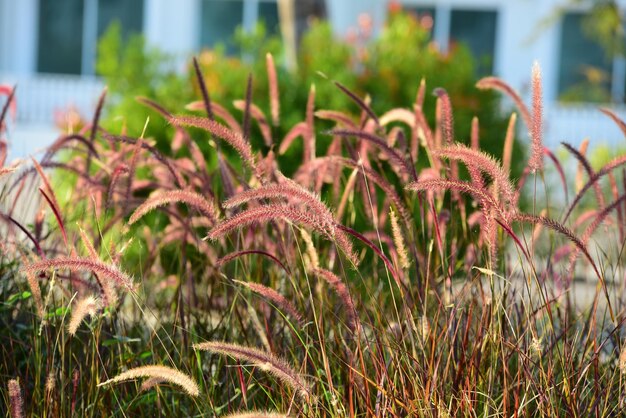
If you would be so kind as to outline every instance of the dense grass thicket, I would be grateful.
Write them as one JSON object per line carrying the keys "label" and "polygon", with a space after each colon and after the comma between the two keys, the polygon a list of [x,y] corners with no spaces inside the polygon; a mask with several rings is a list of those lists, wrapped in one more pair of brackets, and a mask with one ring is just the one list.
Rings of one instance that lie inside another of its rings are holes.
{"label": "dense grass thicket", "polygon": [[[405,107],[374,111],[365,97],[336,82],[333,95],[349,99],[351,109],[326,107],[309,88],[301,122],[281,127],[282,111],[292,105],[284,101],[272,55],[266,55],[264,71],[254,76],[267,78],[268,96],[252,98],[250,82],[240,103],[242,118],[211,98],[199,65],[193,60],[199,97],[184,110],[166,108],[146,96],[136,100],[159,114],[160,123],[173,127],[168,142],[173,153],[163,154],[149,135],[106,130],[99,124],[105,91],[92,120],[78,131],[59,137],[39,159],[7,165],[5,141],[0,148],[1,206],[0,279],[0,405],[12,416],[268,416],[336,417],[618,416],[624,408],[626,360],[623,340],[625,318],[626,155],[618,156],[599,169],[592,169],[583,150],[562,144],[578,166],[574,184],[559,176],[566,201],[551,198],[545,189],[544,169],[565,172],[554,152],[542,146],[541,74],[537,65],[533,70],[533,100],[528,108],[511,88],[495,77],[482,78],[476,87],[504,92],[518,105],[506,128],[489,134],[500,137],[501,162],[481,150],[482,133],[494,128],[474,117],[465,139],[454,134],[455,103],[446,89],[423,80]],[[285,176],[276,155],[299,143],[301,153],[292,175]],[[513,143],[529,144],[527,168],[518,179],[509,175],[514,160],[527,158],[513,153]],[[589,287],[588,304],[577,303],[583,282]],[[593,207],[579,205],[588,194],[596,197]],[[626,127],[609,109],[602,110],[625,131]],[[520,208],[520,195],[529,195],[530,209]],[[425,98],[434,91],[433,109],[425,109]],[[9,95],[0,116],[2,122],[13,97]],[[315,143],[328,143],[322,155]],[[429,124],[426,111],[437,115]]]}

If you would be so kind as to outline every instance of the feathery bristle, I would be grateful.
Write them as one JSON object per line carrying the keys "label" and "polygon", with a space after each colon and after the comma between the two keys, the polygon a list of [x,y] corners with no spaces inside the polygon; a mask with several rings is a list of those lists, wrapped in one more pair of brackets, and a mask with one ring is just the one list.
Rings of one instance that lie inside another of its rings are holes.
{"label": "feathery bristle", "polygon": [[542,88],[541,71],[538,62],[535,62],[532,71],[532,105],[533,111],[532,115],[531,136],[531,156],[528,165],[531,171],[534,172],[543,168],[543,154],[542,131],[543,127],[542,123],[543,115],[543,109]]}
{"label": "feathery bristle", "polygon": [[206,216],[212,223],[216,223],[218,219],[215,208],[212,203],[197,193],[186,190],[169,190],[167,191],[159,191],[153,194],[143,203],[139,206],[131,216],[129,220],[129,225],[135,224],[138,220],[157,207],[172,203],[184,203],[197,210],[204,216]]}
{"label": "feathery bristle", "polygon": [[252,149],[248,141],[240,134],[219,123],[203,117],[187,116],[173,116],[170,120],[170,124],[188,126],[199,128],[205,130],[222,139],[228,143],[238,152],[242,159],[251,169],[256,170],[256,163]]}
{"label": "feathery bristle", "polygon": [[126,371],[108,380],[97,385],[99,387],[111,384],[144,377],[161,379],[181,387],[185,392],[191,396],[199,396],[199,388],[195,381],[185,374],[175,369],[166,366],[158,365],[150,365],[134,368]]}
{"label": "feathery bristle", "polygon": [[95,260],[76,257],[64,257],[66,258],[48,259],[41,260],[25,266],[21,269],[26,273],[36,273],[55,268],[59,269],[66,268],[72,270],[92,271],[98,275],[112,280],[119,285],[133,291],[134,286],[130,277],[114,267]]}
{"label": "feathery bristle", "polygon": [[494,158],[480,151],[478,151],[461,144],[457,144],[438,150],[432,151],[436,155],[451,159],[459,160],[468,166],[472,166],[481,171],[489,175],[497,184],[507,202],[512,202],[514,197],[514,190],[508,175]]}
{"label": "feathery bristle", "polygon": [[358,330],[360,326],[360,323],[356,309],[348,288],[344,282],[340,278],[330,271],[322,268],[318,268],[311,271],[316,277],[321,278],[329,284],[331,288],[335,291],[341,300],[345,308],[346,312],[347,324],[350,330],[354,332]]}
{"label": "feathery bristle", "polygon": [[517,117],[517,113],[512,113],[508,124],[505,138],[504,142],[503,153],[503,159],[502,168],[505,173],[510,173],[514,140],[515,138],[515,128]]}
{"label": "feathery bristle", "polygon": [[302,324],[303,320],[302,316],[293,304],[282,295],[273,289],[258,283],[238,281],[240,280],[233,280],[236,282],[267,299],[276,307],[293,317],[298,323]]}
{"label": "feathery bristle", "polygon": [[11,418],[23,418],[24,409],[23,400],[20,385],[18,379],[10,379],[8,382],[8,387],[10,406],[10,410]]}
{"label": "feathery bristle", "polygon": [[268,78],[270,101],[270,106],[272,119],[272,123],[274,126],[278,126],[280,122],[280,109],[279,88],[277,75],[274,60],[272,54],[268,52],[266,55],[266,66]]}
{"label": "feathery bristle", "polygon": [[224,342],[206,342],[204,343],[194,344],[193,347],[196,350],[210,351],[216,353],[229,356],[241,361],[248,361],[273,375],[296,391],[301,396],[307,400],[311,395],[310,384],[284,360],[266,352],[257,349]]}
{"label": "feathery bristle", "polygon": [[276,413],[272,412],[256,411],[251,412],[235,413],[222,417],[225,418],[289,418],[289,416],[285,414]]}
{"label": "feathery bristle", "polygon": [[394,243],[397,251],[400,265],[401,269],[409,269],[410,264],[403,235],[398,220],[397,216],[393,208],[390,208],[390,218]]}
{"label": "feathery bristle", "polygon": [[496,77],[490,76],[483,78],[476,83],[476,87],[480,89],[493,89],[498,90],[508,95],[513,101],[520,112],[525,123],[530,132],[532,125],[532,118],[530,112],[517,92],[512,87],[502,80]]}
{"label": "feathery bristle", "polygon": [[311,228],[325,235],[329,240],[334,241],[345,253],[349,259],[357,265],[358,259],[353,252],[350,241],[333,226],[328,225],[327,219],[321,217],[310,211],[303,211],[287,205],[277,204],[264,205],[241,212],[228,219],[221,222],[208,232],[207,239],[215,240],[235,230],[255,224],[264,224],[270,221],[280,219]]}
{"label": "feathery bristle", "polygon": [[76,302],[73,307],[71,316],[70,321],[68,325],[68,331],[70,335],[75,335],[80,324],[87,316],[92,316],[96,314],[101,307],[101,303],[98,299],[91,295]]}

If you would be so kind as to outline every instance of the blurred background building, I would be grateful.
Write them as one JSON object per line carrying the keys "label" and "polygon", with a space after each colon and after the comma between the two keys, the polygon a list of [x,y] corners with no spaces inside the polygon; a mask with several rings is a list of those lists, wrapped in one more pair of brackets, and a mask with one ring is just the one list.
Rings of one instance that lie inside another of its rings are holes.
{"label": "blurred background building", "polygon": [[[590,8],[585,2],[573,0],[419,0],[389,1],[382,0],[0,0],[0,84],[17,85],[18,120],[12,125],[12,156],[25,156],[54,139],[54,113],[71,105],[88,116],[103,86],[94,71],[97,41],[112,21],[119,20],[124,33],[142,33],[149,43],[184,60],[201,49],[223,41],[233,54],[238,52],[229,41],[236,27],[250,28],[260,19],[265,20],[269,32],[281,33],[294,47],[310,16],[327,17],[338,36],[348,36],[364,13],[371,15],[374,35],[383,23],[390,7],[402,7],[432,21],[432,38],[443,52],[461,42],[467,44],[477,60],[479,75],[493,74],[507,81],[527,99],[529,95],[530,70],[534,60],[539,60],[543,71],[546,118],[546,142],[553,146],[564,139],[576,145],[586,136],[595,141],[623,143],[623,137],[614,124],[597,110],[598,102],[609,103],[622,117],[626,117],[626,62],[621,54],[608,54],[584,29],[583,21]],[[616,1],[621,11],[626,1]]]}

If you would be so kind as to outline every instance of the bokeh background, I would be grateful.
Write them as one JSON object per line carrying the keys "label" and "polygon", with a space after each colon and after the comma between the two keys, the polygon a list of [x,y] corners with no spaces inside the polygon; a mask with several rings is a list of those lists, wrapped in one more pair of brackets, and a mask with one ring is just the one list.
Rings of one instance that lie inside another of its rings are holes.
{"label": "bokeh background", "polygon": [[[258,22],[263,21],[267,35],[279,35],[285,43],[280,65],[288,69],[295,67],[300,39],[314,20],[327,19],[337,39],[366,42],[377,37],[390,14],[400,9],[416,15],[431,38],[432,45],[444,54],[462,44],[470,50],[475,62],[476,77],[493,74],[507,81],[528,100],[531,64],[538,59],[543,70],[546,117],[546,144],[553,146],[564,140],[577,145],[586,137],[609,148],[622,146],[624,141],[614,124],[597,110],[599,103],[610,106],[625,117],[626,63],[623,54],[625,1],[531,0],[176,0],[0,0],[0,84],[11,86],[17,84],[17,112],[10,126],[11,157],[22,157],[32,154],[55,138],[55,125],[62,125],[70,109],[88,118],[105,83],[98,71],[98,42],[113,22],[118,22],[124,42],[133,34],[141,34],[147,44],[172,57],[177,71],[183,72],[192,55],[217,47],[227,56],[240,57],[246,53],[235,40],[235,31],[252,32]],[[402,45],[408,51],[412,44]],[[421,77],[417,67],[415,78]]]}

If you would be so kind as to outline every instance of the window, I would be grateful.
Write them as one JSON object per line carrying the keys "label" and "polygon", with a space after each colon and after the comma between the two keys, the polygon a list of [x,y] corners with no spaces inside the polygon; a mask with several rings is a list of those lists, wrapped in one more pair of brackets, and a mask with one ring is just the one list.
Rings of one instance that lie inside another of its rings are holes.
{"label": "window", "polygon": [[239,54],[239,49],[234,40],[235,31],[240,26],[247,30],[251,30],[257,21],[264,21],[268,35],[280,34],[278,8],[276,1],[242,0],[203,0],[201,14],[201,25],[200,42],[201,46],[214,47],[218,44],[224,45],[227,54],[234,55]]}
{"label": "window", "polygon": [[234,42],[233,36],[237,27],[243,24],[243,10],[244,2],[241,0],[205,0],[202,6],[201,45],[212,47],[219,43],[224,45],[228,54],[235,54],[238,50]]}
{"label": "window", "polygon": [[132,33],[141,33],[143,25],[143,0],[98,0],[97,25],[99,38],[108,29],[112,22],[117,21],[120,23],[123,35],[126,37]]}
{"label": "window", "polygon": [[258,16],[259,20],[263,21],[267,30],[268,35],[280,34],[279,20],[278,9],[277,3],[273,2],[260,2],[259,5]]}
{"label": "window", "polygon": [[37,61],[37,68],[39,72],[69,74],[93,74],[93,69],[96,56],[96,48],[97,40],[113,21],[119,21],[122,27],[122,31],[126,35],[132,32],[141,32],[143,23],[143,0],[96,0],[95,4],[92,0],[39,0],[39,27]]}
{"label": "window", "polygon": [[566,13],[563,18],[561,26],[561,46],[560,51],[558,92],[560,100],[571,101],[586,101],[603,102],[611,100],[611,83],[613,66],[612,59],[608,58],[601,46],[586,35],[583,29],[584,13]]}
{"label": "window", "polygon": [[83,0],[67,0],[61,1],[41,0],[39,10],[38,63],[38,72],[80,74],[82,61],[82,36],[84,8]]}
{"label": "window", "polygon": [[476,70],[478,75],[487,75],[493,72],[497,18],[497,12],[493,11],[455,10],[451,11],[450,32],[450,41],[452,45],[456,43],[463,43],[467,45],[473,56],[476,61]]}

